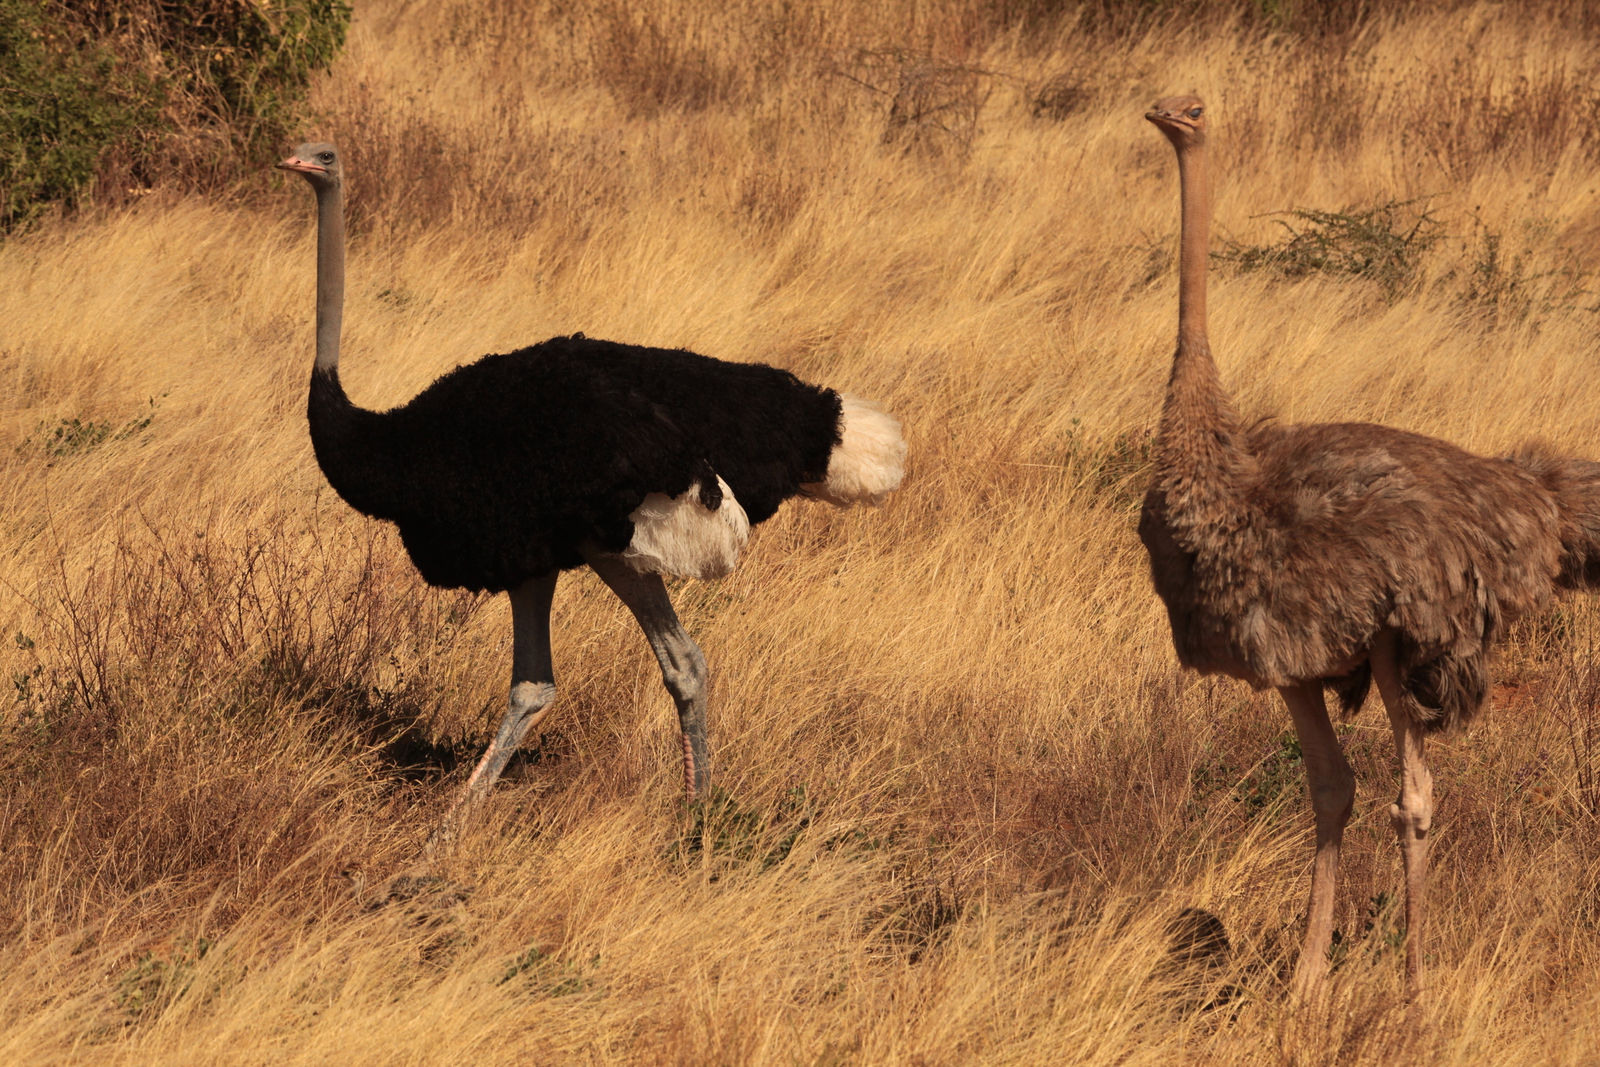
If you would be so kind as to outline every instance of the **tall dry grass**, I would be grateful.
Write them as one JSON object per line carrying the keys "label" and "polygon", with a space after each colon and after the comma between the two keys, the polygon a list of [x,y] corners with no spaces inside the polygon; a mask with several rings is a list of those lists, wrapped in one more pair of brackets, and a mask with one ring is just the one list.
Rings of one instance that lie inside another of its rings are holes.
{"label": "tall dry grass", "polygon": [[692,813],[677,798],[672,709],[630,618],[585,572],[564,578],[555,605],[559,708],[457,849],[426,878],[398,882],[503,703],[510,628],[504,603],[423,588],[391,532],[354,515],[323,486],[301,415],[311,342],[311,204],[304,189],[264,174],[255,196],[228,203],[150,197],[135,211],[46,230],[0,247],[0,598],[11,693],[0,729],[0,1058],[9,1063],[483,1062],[753,1064],[1593,1063],[1600,1043],[1600,803],[1596,603],[1581,596],[1518,629],[1503,656],[1495,709],[1467,735],[1430,746],[1439,792],[1426,1005],[1401,1005],[1387,727],[1371,709],[1343,728],[1361,788],[1347,843],[1336,974],[1327,1010],[1292,1010],[1284,996],[1308,875],[1310,821],[1288,724],[1274,696],[1178,672],[1132,529],[1146,432],[1154,425],[1173,333],[1176,181],[1169,150],[1139,116],[1156,95],[1196,89],[1215,108],[1219,242],[1275,246],[1282,211],[1358,212],[1404,200],[1438,224],[1398,277],[1217,267],[1213,327],[1223,371],[1249,418],[1382,420],[1494,453],[1531,434],[1600,457],[1594,22],[1587,7],[1420,6],[1296,35],[1209,8],[1164,21],[980,4],[745,3],[722,10],[651,0],[627,5],[374,4],[358,11],[349,54],[317,92],[320,128],[346,145],[355,199],[345,382],[358,403],[393,405],[456,363],[570,330],[775,364],[889,404],[912,440],[907,487],[878,513],[792,505],[759,530],[735,576],[675,587],[682,614],[710,658],[718,800]]}

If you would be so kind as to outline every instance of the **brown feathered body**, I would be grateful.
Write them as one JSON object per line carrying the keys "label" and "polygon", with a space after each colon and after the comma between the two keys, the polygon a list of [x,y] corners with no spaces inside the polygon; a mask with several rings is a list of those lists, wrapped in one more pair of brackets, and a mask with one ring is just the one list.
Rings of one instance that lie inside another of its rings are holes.
{"label": "brown feathered body", "polygon": [[1141,514],[1140,535],[1150,555],[1154,585],[1168,612],[1179,660],[1197,671],[1229,674],[1262,688],[1319,679],[1338,690],[1348,710],[1359,706],[1368,686],[1367,651],[1380,629],[1396,631],[1405,691],[1417,720],[1433,728],[1453,727],[1474,715],[1488,694],[1491,643],[1510,621],[1544,606],[1555,588],[1592,582],[1600,530],[1600,465],[1557,457],[1535,445],[1508,459],[1485,458],[1432,438],[1372,424],[1346,423],[1299,426],[1262,426],[1243,436],[1227,494],[1189,492],[1183,463],[1159,464]]}
{"label": "brown feathered body", "polygon": [[1321,680],[1338,691],[1348,711],[1360,706],[1369,684],[1368,651],[1380,630],[1395,630],[1405,693],[1414,719],[1431,729],[1452,727],[1472,717],[1489,693],[1489,649],[1508,623],[1544,605],[1557,586],[1594,585],[1600,577],[1600,464],[1561,457],[1536,443],[1505,459],[1483,457],[1426,436],[1372,424],[1260,425],[1245,432],[1217,373],[1205,332],[1205,271],[1209,195],[1202,142],[1178,147],[1183,180],[1183,232],[1180,256],[1180,330],[1139,527],[1182,664],[1203,672],[1224,673],[1264,688]]}

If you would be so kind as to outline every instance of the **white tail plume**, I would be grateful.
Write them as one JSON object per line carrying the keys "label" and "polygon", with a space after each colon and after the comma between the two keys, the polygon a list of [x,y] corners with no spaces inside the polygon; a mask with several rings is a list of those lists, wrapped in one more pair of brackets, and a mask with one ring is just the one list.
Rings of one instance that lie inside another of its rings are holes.
{"label": "white tail plume", "polygon": [[857,504],[881,505],[903,480],[906,446],[901,433],[901,424],[877,404],[857,397],[847,395],[842,398],[841,443],[832,450],[825,481],[805,484],[801,487],[810,495],[841,507]]}

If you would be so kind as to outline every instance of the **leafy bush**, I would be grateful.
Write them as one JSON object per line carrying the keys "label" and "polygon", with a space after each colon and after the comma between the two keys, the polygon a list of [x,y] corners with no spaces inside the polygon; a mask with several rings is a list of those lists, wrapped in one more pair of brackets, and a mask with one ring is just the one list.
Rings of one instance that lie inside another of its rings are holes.
{"label": "leafy bush", "polygon": [[97,42],[64,40],[52,25],[47,5],[37,0],[0,0],[0,229],[8,230],[32,218],[48,203],[71,199],[93,176],[102,154],[111,146],[161,122],[161,83],[146,72],[126,69],[111,49]]}
{"label": "leafy bush", "polygon": [[198,0],[180,5],[153,0],[0,0],[0,232],[27,223],[52,203],[76,204],[98,176],[101,196],[114,202],[165,180],[192,188],[215,188],[233,181],[243,166],[265,157],[293,124],[313,73],[330,65],[343,46],[352,8],[343,0]]}

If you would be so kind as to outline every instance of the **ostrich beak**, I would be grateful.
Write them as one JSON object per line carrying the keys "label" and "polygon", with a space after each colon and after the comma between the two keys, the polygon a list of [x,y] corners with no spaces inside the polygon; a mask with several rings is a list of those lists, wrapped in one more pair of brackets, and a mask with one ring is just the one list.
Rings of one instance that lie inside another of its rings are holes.
{"label": "ostrich beak", "polygon": [[291,156],[274,165],[276,169],[283,169],[307,174],[320,173],[327,173],[327,168],[320,165],[302,160],[297,156]]}
{"label": "ostrich beak", "polygon": [[1181,130],[1187,132],[1193,132],[1196,128],[1193,122],[1183,113],[1158,109],[1153,109],[1146,112],[1144,118],[1163,129]]}

